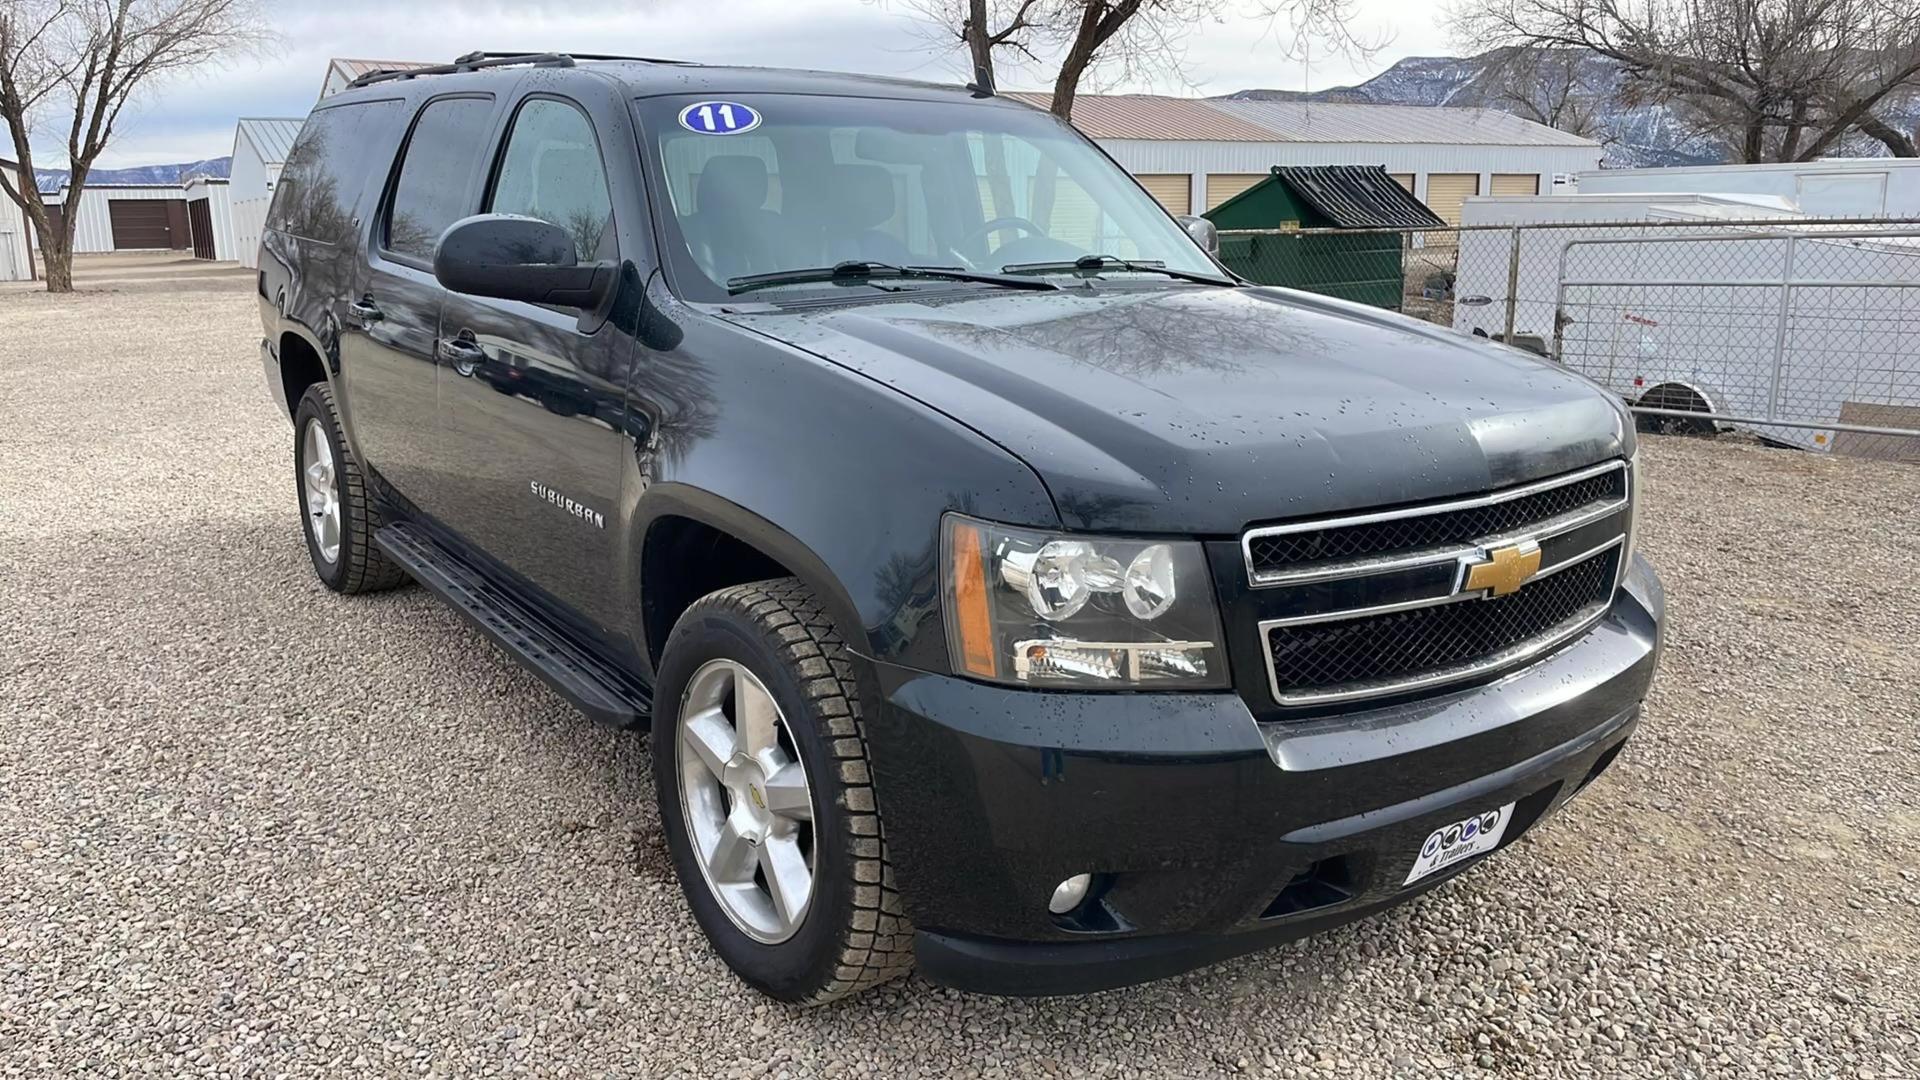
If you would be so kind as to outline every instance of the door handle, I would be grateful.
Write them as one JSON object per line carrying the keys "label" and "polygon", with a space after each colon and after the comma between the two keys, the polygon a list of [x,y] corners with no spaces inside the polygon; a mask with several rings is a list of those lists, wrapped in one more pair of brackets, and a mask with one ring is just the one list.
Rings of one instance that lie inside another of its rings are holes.
{"label": "door handle", "polygon": [[460,336],[438,339],[437,348],[442,358],[454,364],[456,370],[463,376],[470,376],[474,373],[476,366],[484,357],[484,351],[475,340],[464,333]]}
{"label": "door handle", "polygon": [[372,298],[368,296],[358,300],[350,302],[347,306],[348,313],[364,322],[375,322],[383,319],[383,312],[373,303]]}

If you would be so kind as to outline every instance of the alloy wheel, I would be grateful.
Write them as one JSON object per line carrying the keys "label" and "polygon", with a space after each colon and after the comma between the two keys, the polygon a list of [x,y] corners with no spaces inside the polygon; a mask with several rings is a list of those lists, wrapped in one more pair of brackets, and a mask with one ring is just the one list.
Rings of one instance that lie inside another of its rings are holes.
{"label": "alloy wheel", "polygon": [[812,798],[807,776],[782,710],[761,681],[742,664],[716,658],[696,670],[682,698],[676,732],[682,815],[695,857],[711,892],[736,927],[757,942],[774,945],[791,937],[802,924],[812,899],[815,868]]}
{"label": "alloy wheel", "polygon": [[341,530],[341,511],[336,467],[330,441],[318,420],[309,420],[303,438],[303,487],[310,528],[315,545],[325,563],[333,564],[339,557]]}

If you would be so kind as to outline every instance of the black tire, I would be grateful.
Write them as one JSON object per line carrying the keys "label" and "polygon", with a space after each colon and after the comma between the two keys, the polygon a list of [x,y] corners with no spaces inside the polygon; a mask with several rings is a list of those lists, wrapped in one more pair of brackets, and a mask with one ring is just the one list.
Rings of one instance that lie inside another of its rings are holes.
{"label": "black tire", "polygon": [[[1640,433],[1702,437],[1716,435],[1718,428],[1713,420],[1666,415],[1637,414],[1636,419],[1636,431]],[[1711,411],[1707,401],[1690,387],[1678,384],[1660,384],[1647,391],[1636,404],[1643,407],[1706,413]]]}
{"label": "black tire", "polygon": [[[812,592],[796,579],[781,579],[721,589],[700,599],[681,616],[670,635],[656,685],[653,766],[662,822],[677,875],[693,913],[718,954],[743,980],[773,998],[813,1006],[840,999],[906,974],[912,967],[912,929],[901,913],[872,786],[853,657]],[[800,925],[787,940],[767,945],[742,933],[719,904],[697,859],[684,819],[679,763],[680,708],[696,670],[718,658],[745,665],[776,700],[809,779],[812,794],[813,898]]]}
{"label": "black tire", "polygon": [[[365,479],[359,465],[342,436],[330,386],[322,381],[307,387],[294,413],[295,492],[309,554],[317,576],[329,589],[348,595],[392,589],[408,581],[405,571],[387,559],[373,542],[373,534],[382,524],[367,495]],[[335,558],[328,560],[315,533],[315,518],[306,511],[307,430],[315,425],[329,444],[333,460],[339,510],[339,549]]]}

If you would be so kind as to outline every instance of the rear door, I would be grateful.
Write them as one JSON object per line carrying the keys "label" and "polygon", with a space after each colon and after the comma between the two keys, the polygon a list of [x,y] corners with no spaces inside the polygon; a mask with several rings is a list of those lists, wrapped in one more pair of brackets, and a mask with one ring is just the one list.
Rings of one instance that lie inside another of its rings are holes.
{"label": "rear door", "polygon": [[[632,450],[623,430],[625,385],[635,341],[597,314],[451,293],[442,314],[441,425],[447,436],[443,519],[470,543],[602,630],[616,634],[625,630],[612,586],[623,462],[631,466]],[[602,142],[586,112],[571,98],[536,92],[517,103],[482,203],[483,211],[539,217],[572,233],[579,263],[622,259]]]}
{"label": "rear door", "polygon": [[438,517],[447,505],[442,485],[447,464],[434,419],[437,411],[438,324],[445,292],[431,273],[431,255],[442,230],[477,207],[497,103],[492,94],[460,93],[429,99],[416,115],[381,203],[341,319],[342,382],[359,453],[384,479],[415,505]]}

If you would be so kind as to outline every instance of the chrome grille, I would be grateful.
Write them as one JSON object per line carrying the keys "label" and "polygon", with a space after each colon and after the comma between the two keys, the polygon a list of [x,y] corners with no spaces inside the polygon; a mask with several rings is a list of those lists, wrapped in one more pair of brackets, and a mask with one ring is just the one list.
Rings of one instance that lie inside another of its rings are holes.
{"label": "chrome grille", "polygon": [[1274,700],[1286,706],[1334,703],[1404,693],[1472,678],[1534,659],[1588,628],[1605,612],[1624,570],[1632,478],[1625,462],[1613,461],[1511,489],[1423,506],[1251,529],[1240,545],[1261,616],[1258,627]]}
{"label": "chrome grille", "polygon": [[1256,528],[1243,535],[1242,548],[1251,583],[1257,587],[1349,576],[1361,571],[1376,572],[1451,560],[1494,538],[1521,533],[1543,539],[1624,509],[1629,499],[1626,463],[1614,461],[1548,480],[1471,498],[1334,519]]}
{"label": "chrome grille", "polygon": [[1577,624],[1601,610],[1614,589],[1616,552],[1574,563],[1563,571],[1533,581],[1508,596],[1480,602],[1450,602],[1375,615],[1295,625],[1278,625],[1268,629],[1268,646],[1275,682],[1296,696],[1337,687],[1349,692],[1378,682],[1405,691],[1404,680],[1458,681],[1480,666],[1509,662],[1509,653],[1571,624]]}

